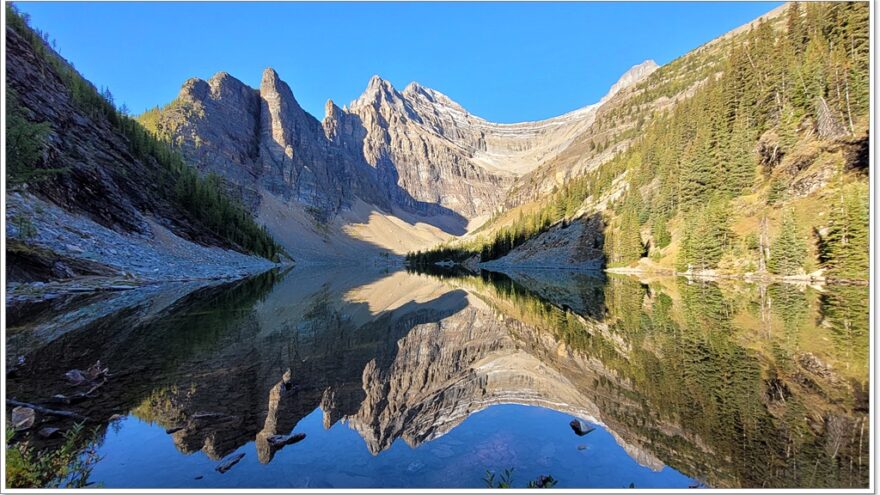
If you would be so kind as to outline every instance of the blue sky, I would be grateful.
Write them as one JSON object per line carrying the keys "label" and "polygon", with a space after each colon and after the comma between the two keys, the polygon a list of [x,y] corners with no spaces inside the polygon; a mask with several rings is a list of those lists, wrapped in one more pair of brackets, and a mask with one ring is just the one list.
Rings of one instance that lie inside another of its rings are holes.
{"label": "blue sky", "polygon": [[547,118],[597,101],[625,70],[648,58],[663,64],[781,4],[773,3],[294,3],[18,3],[19,9],[31,15],[31,25],[46,31],[57,41],[58,50],[96,85],[110,87],[118,103],[124,102],[134,113],[172,100],[188,77],[206,78],[223,70],[256,88],[263,69],[271,66],[289,83],[302,106],[319,119],[324,117],[324,104],[329,97],[342,106],[359,96],[373,74],[379,74],[400,89],[413,80],[447,94],[474,114],[501,123]]}

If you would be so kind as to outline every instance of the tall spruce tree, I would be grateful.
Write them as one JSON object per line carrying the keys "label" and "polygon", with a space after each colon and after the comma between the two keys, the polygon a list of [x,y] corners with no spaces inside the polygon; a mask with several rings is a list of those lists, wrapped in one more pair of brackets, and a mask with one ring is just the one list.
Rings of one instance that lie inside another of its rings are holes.
{"label": "tall spruce tree", "polygon": [[800,233],[792,212],[787,210],[783,215],[779,234],[771,245],[771,253],[768,265],[770,272],[781,275],[796,275],[802,272],[807,252],[805,243]]}
{"label": "tall spruce tree", "polygon": [[726,251],[730,247],[733,236],[729,226],[728,203],[721,198],[715,196],[703,209],[692,212],[685,226],[685,233],[677,264],[679,269],[706,270],[717,268],[719,262]]}
{"label": "tall spruce tree", "polygon": [[839,191],[831,212],[831,220],[827,233],[822,241],[821,246],[824,267],[829,270],[829,274],[835,277],[864,279],[868,277],[870,260],[869,245],[869,196],[867,184],[861,183],[839,185]]}

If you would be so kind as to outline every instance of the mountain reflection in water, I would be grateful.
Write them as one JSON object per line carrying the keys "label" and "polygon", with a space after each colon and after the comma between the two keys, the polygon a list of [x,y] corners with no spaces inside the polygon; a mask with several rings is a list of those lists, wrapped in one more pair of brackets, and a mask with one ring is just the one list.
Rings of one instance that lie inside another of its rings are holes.
{"label": "mountain reflection in water", "polygon": [[[671,277],[651,280],[553,272],[519,272],[510,274],[390,273],[295,269],[287,273],[273,272],[239,282],[197,288],[190,286],[115,296],[129,298],[113,311],[72,319],[70,304],[17,322],[8,337],[7,365],[24,355],[24,363],[7,380],[7,396],[35,404],[78,390],[62,378],[69,369],[85,369],[99,358],[113,374],[93,397],[64,407],[98,420],[100,460],[91,479],[106,486],[483,486],[483,471],[515,467],[520,486],[539,474],[551,474],[562,487],[690,486],[743,487],[865,487],[869,476],[867,288],[697,283]],[[595,433],[577,438],[566,423],[574,416],[601,426]],[[218,461],[240,451],[248,455],[226,474],[212,472]],[[308,431],[304,441],[278,449],[271,437]]]}

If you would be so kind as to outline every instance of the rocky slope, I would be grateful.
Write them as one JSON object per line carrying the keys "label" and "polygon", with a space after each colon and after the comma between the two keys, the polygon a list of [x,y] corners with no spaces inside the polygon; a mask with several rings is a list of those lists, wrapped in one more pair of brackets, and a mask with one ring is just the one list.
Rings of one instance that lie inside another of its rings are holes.
{"label": "rocky slope", "polygon": [[604,258],[603,249],[604,237],[603,233],[604,227],[602,220],[598,215],[580,218],[572,222],[563,222],[552,227],[548,230],[518,246],[506,255],[498,259],[480,263],[480,267],[496,271],[504,271],[513,267],[541,269],[563,269],[602,270]]}
{"label": "rocky slope", "polygon": [[6,204],[6,240],[16,246],[12,256],[16,266],[9,272],[8,283],[74,279],[83,276],[125,277],[139,281],[236,276],[266,269],[274,265],[267,260],[242,254],[243,249],[229,242],[182,208],[164,188],[169,187],[156,160],[135,157],[129,139],[105,113],[85,110],[79,99],[85,94],[96,94],[88,83],[78,78],[82,86],[72,90],[61,71],[74,70],[23,24],[6,28],[6,85],[27,120],[45,124],[47,133],[38,168],[58,170],[44,179],[8,192]]}

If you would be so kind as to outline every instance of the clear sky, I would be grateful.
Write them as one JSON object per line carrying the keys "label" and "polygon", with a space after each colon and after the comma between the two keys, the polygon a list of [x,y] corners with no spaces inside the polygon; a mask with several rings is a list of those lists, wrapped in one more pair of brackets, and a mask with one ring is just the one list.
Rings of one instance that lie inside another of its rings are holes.
{"label": "clear sky", "polygon": [[401,89],[412,80],[443,92],[475,114],[496,122],[535,120],[554,116],[597,101],[626,69],[649,58],[662,65],[708,41],[773,9],[780,2],[704,3],[170,3],[16,3],[21,10],[31,15],[31,23],[57,41],[58,50],[97,86],[109,86],[118,103],[125,103],[134,113],[173,100],[183,82],[190,77],[206,78],[223,70],[257,88],[264,67],[272,66],[291,87],[301,106],[321,120],[326,100],[331,97],[340,107],[358,97],[374,73]]}

